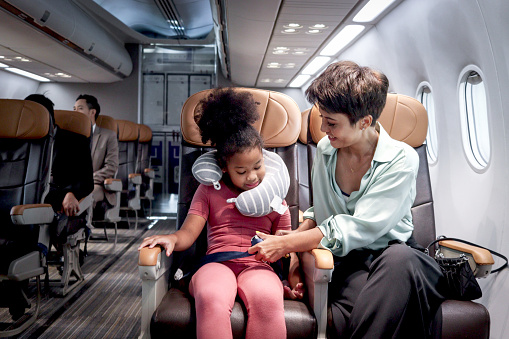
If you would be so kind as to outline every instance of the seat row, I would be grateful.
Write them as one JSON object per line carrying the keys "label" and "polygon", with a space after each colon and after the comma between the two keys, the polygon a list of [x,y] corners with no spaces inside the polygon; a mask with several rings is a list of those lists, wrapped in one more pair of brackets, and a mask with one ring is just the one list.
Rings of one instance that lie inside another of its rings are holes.
{"label": "seat row", "polygon": [[[146,126],[102,116],[99,124],[116,132],[118,136],[120,163],[117,178],[108,178],[104,184],[116,194],[116,204],[102,215],[101,219],[93,220],[93,199],[91,193],[79,198],[79,212],[74,217],[68,217],[54,206],[62,203],[63,194],[73,187],[81,187],[82,191],[92,192],[92,178],[80,178],[83,173],[92,174],[90,154],[91,138],[91,126],[89,118],[80,112],[56,110],[53,117],[43,105],[29,100],[0,99],[0,203],[0,307],[8,307],[14,322],[10,330],[0,331],[0,337],[17,335],[34,323],[39,313],[41,297],[41,276],[45,275],[46,286],[58,286],[58,294],[65,295],[85,279],[80,267],[84,258],[80,245],[88,239],[90,225],[103,221],[115,223],[115,244],[116,240],[116,223],[120,221],[119,210],[123,208],[137,211],[141,209],[140,199],[153,200],[153,173],[150,169],[150,146],[153,132]],[[27,295],[28,281],[34,277],[36,281],[37,291],[36,305],[29,316],[23,317],[26,308],[31,308]],[[57,265],[61,278],[53,281],[49,279],[49,265]],[[58,137],[59,149],[53,148]]]}
{"label": "seat row", "polygon": [[[316,107],[301,112],[295,102],[285,94],[260,89],[238,88],[252,93],[259,106],[260,119],[253,125],[263,137],[266,148],[280,155],[287,166],[290,176],[290,186],[286,199],[291,213],[293,230],[298,227],[301,211],[313,205],[311,181],[311,170],[317,142],[326,135],[321,131],[321,118]],[[168,259],[159,247],[141,249],[138,263],[140,277],[142,281],[142,301],[141,338],[195,338],[194,301],[184,289],[171,279],[175,272],[188,257],[201,257],[205,252],[207,246],[205,229],[192,247],[184,252],[175,252]],[[379,121],[392,138],[403,141],[414,147],[419,155],[420,164],[417,181],[417,193],[412,211],[414,226],[414,237],[420,245],[427,246],[435,237],[433,202],[427,162],[425,141],[427,126],[427,114],[422,104],[412,98],[397,94],[389,94],[386,105]],[[327,291],[334,267],[333,255],[327,250],[316,249],[309,252],[299,254],[307,288],[305,301],[284,300],[285,316],[288,338],[327,338],[327,318],[329,310],[327,303]],[[210,146],[202,143],[195,120],[198,102],[209,94],[209,89],[195,94],[188,99],[182,108],[181,123],[182,134],[177,224],[177,230],[182,226],[198,183],[192,174],[191,167],[199,156],[211,150]],[[441,306],[434,321],[433,328],[436,337],[449,338],[489,338],[489,315],[485,307],[480,304],[468,301],[446,300]],[[247,321],[246,310],[237,299],[231,314],[231,324],[234,338],[244,338]]]}

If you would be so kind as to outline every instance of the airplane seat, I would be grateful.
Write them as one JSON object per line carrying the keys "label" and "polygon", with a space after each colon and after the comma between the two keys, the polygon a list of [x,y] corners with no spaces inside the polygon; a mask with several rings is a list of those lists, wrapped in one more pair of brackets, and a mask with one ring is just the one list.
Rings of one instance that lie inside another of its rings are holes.
{"label": "airplane seat", "polygon": [[[410,97],[399,94],[388,94],[385,107],[378,120],[391,137],[397,140],[403,141],[415,148],[419,156],[420,164],[417,177],[416,196],[412,209],[414,228],[413,236],[421,246],[426,247],[436,238],[435,229],[434,211],[425,140],[427,131],[427,112],[420,102]],[[470,301],[446,300],[440,306],[432,326],[434,337],[443,338],[489,338],[490,318],[487,309],[481,304]],[[309,124],[309,164],[311,168],[317,142],[326,135],[320,129],[321,119],[315,105],[310,113]],[[312,259],[309,253],[303,253],[303,264]],[[325,250],[312,250],[314,251],[329,252]],[[327,315],[321,315],[324,319]]]}
{"label": "airplane seat", "polygon": [[139,128],[138,153],[137,168],[136,172],[142,174],[142,183],[140,187],[140,198],[149,202],[149,211],[148,215],[151,216],[152,212],[152,200],[154,200],[153,189],[155,174],[154,170],[150,166],[150,156],[152,141],[152,131],[148,125],[138,124]]}
{"label": "airplane seat", "polygon": [[[81,267],[84,254],[80,249],[81,243],[86,240],[91,222],[93,200],[92,196],[93,184],[92,177],[89,177],[90,192],[79,200],[80,210],[76,216],[64,219],[67,223],[63,235],[59,236],[52,232],[50,239],[50,250],[52,244],[56,249],[61,247],[62,253],[58,252],[52,253],[55,257],[47,263],[55,265],[61,270],[61,278],[56,280],[50,280],[47,272],[46,277],[46,284],[59,287],[59,294],[65,296],[85,279]],[[91,124],[89,118],[77,111],[55,110],[55,121],[57,128],[63,131],[57,133],[58,142],[65,145],[65,149],[60,149],[62,153],[75,152],[75,158],[69,161],[79,161],[82,157],[90,156],[90,148]],[[68,185],[69,176],[63,173],[67,171],[67,165],[62,163],[56,165],[54,157],[52,177],[52,184],[60,187]],[[57,194],[50,200],[59,199],[58,204],[61,204],[61,195]],[[91,159],[87,162],[83,160],[82,165],[89,164],[91,173]],[[55,182],[58,176],[62,182]],[[59,255],[63,255],[63,262],[61,259]],[[85,179],[81,185],[85,186]],[[46,198],[45,202],[51,202]],[[72,276],[75,280],[71,281]]]}
{"label": "airplane seat", "polygon": [[[113,224],[115,236],[114,241],[114,247],[116,246],[117,238],[117,223],[121,220],[120,215],[120,199],[122,188],[122,183],[121,179],[117,179],[115,174],[115,177],[105,179],[104,184],[104,189],[109,192],[115,194],[115,203],[112,207],[106,200],[100,203],[97,203],[93,211],[92,222],[94,226],[98,224],[103,224],[104,228],[104,236],[102,237],[95,235],[90,240],[109,240],[106,228],[106,224]],[[116,120],[109,116],[101,114],[96,121],[97,126],[111,130],[116,134],[118,140],[118,126]]]}
{"label": "airplane seat", "polygon": [[[54,213],[51,205],[42,203],[49,189],[51,166],[51,157],[55,134],[54,125],[49,113],[43,105],[30,101],[7,99],[0,99],[0,181],[0,307],[8,308],[14,321],[9,327],[0,329],[0,337],[14,336],[25,330],[36,321],[39,311],[41,298],[40,277],[45,271],[47,254],[49,246],[49,224],[54,220]],[[32,314],[24,317],[26,308],[32,307],[27,299],[28,283],[31,278],[36,278],[37,291],[36,304]]]}
{"label": "airplane seat", "polygon": [[119,165],[117,174],[117,178],[121,179],[123,188],[121,198],[120,210],[126,211],[127,220],[130,226],[129,211],[134,211],[135,215],[135,223],[134,228],[137,229],[138,221],[138,212],[141,208],[140,195],[140,188],[142,181],[141,173],[136,173],[138,140],[139,134],[138,124],[127,120],[116,120],[118,125],[119,141]]}
{"label": "airplane seat", "polygon": [[[176,283],[168,288],[168,270],[171,277],[180,264],[182,257],[203,255],[206,249],[206,228],[190,250],[182,252],[176,252],[167,258],[160,248],[141,249],[139,260],[139,270],[142,281],[142,332],[140,338],[158,337],[194,338],[196,334],[194,312],[194,302],[187,292],[180,290]],[[276,92],[258,89],[238,88],[251,92],[259,105],[260,119],[253,125],[260,131],[265,143],[265,148],[280,155],[288,167],[291,183],[286,199],[290,209],[292,220],[292,229],[298,227],[298,215],[299,199],[297,141],[301,123],[301,114],[295,102],[286,95]],[[192,174],[191,169],[196,159],[202,154],[211,150],[210,146],[202,144],[198,127],[194,119],[195,111],[200,100],[206,97],[210,90],[206,90],[195,94],[188,98],[183,107],[181,118],[182,139],[181,146],[179,196],[177,219],[177,229],[181,226],[185,218],[198,183]],[[287,334],[288,338],[316,338],[316,321],[312,310],[306,301],[284,300]],[[233,337],[240,338],[244,336],[247,318],[246,310],[238,298],[234,305],[231,317]]]}
{"label": "airplane seat", "polygon": [[308,146],[307,142],[308,138],[308,126],[309,114],[310,108],[301,113],[301,119],[302,123],[297,144],[298,156],[298,164],[299,198],[299,207],[300,211],[304,211],[308,209],[311,205],[310,196],[310,171],[308,163],[308,157],[307,150]]}

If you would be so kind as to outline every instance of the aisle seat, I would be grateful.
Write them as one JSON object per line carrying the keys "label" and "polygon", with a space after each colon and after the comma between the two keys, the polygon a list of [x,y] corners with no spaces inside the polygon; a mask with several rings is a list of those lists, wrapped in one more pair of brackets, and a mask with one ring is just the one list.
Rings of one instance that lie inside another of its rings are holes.
{"label": "aisle seat", "polygon": [[[45,271],[47,254],[49,246],[49,224],[54,220],[54,213],[51,205],[42,203],[49,189],[49,182],[51,170],[51,155],[54,139],[54,124],[47,109],[40,104],[30,101],[7,99],[0,99],[0,181],[0,307],[8,307],[14,321],[8,330],[0,330],[0,337],[13,336],[22,332],[35,322],[39,313],[41,298],[40,277]],[[28,281],[36,277],[37,293],[35,309],[24,317],[25,309],[30,307],[28,288]]]}

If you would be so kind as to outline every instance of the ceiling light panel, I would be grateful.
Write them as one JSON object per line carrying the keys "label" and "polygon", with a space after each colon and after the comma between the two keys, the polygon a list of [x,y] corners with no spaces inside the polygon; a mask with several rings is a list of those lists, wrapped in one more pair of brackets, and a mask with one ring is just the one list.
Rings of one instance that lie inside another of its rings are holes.
{"label": "ceiling light panel", "polygon": [[392,4],[397,0],[370,0],[354,17],[352,20],[355,22],[369,22],[373,21]]}
{"label": "ceiling light panel", "polygon": [[[300,70],[308,63],[313,56],[315,50],[322,46],[332,33],[352,10],[359,0],[342,0],[338,1],[322,0],[305,1],[301,0],[285,0],[280,8],[271,38],[266,50],[267,52],[257,78],[257,85],[263,87],[285,87],[273,81],[277,79],[288,79],[285,86],[289,84],[290,80],[295,78]],[[281,33],[289,23],[297,23],[301,27],[298,33],[290,34]],[[287,54],[279,53],[273,53],[277,47],[288,47]],[[277,62],[281,64],[281,68],[275,69],[265,67],[272,62]],[[306,32],[313,29],[318,29],[321,33],[310,34]],[[271,83],[262,83],[259,79],[272,79]],[[296,65],[292,68],[284,66],[291,63]]]}

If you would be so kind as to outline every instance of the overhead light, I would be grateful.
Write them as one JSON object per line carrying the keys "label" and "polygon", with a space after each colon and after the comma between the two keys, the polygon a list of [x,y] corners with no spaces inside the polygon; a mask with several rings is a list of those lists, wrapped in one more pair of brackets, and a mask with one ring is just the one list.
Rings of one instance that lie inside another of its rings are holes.
{"label": "overhead light", "polygon": [[297,34],[299,31],[293,28],[288,28],[284,30],[283,29],[282,33],[287,34]]}
{"label": "overhead light", "polygon": [[289,87],[300,87],[306,83],[311,77],[311,75],[302,75],[302,74],[298,76],[289,84]]}
{"label": "overhead light", "polygon": [[38,81],[45,82],[50,82],[50,80],[48,79],[32,73],[16,68],[12,68],[8,67],[10,68],[5,68],[5,70],[21,75],[26,77],[31,78]]}
{"label": "overhead light", "polygon": [[279,50],[275,50],[271,53],[278,55],[283,55],[288,54],[288,51],[277,49]]}
{"label": "overhead light", "polygon": [[280,68],[281,66],[281,64],[276,62],[272,62],[268,64],[267,67],[268,68]]}
{"label": "overhead light", "polygon": [[318,34],[322,32],[321,30],[317,29],[311,29],[307,31],[306,34]]}
{"label": "overhead light", "polygon": [[285,81],[287,80],[283,79],[280,78],[273,81],[276,83],[282,83],[287,82]]}
{"label": "overhead light", "polygon": [[285,68],[295,68],[296,64],[294,63],[287,63],[282,66]]}
{"label": "overhead light", "polygon": [[301,74],[307,74],[312,75],[319,71],[319,70],[332,58],[323,56],[319,56],[314,59],[302,70]]}
{"label": "overhead light", "polygon": [[297,23],[289,23],[288,25],[284,25],[285,28],[289,28],[298,29],[302,28],[303,26]]}
{"label": "overhead light", "polygon": [[4,68],[9,67],[8,65],[1,63],[0,64],[0,68]]}
{"label": "overhead light", "polygon": [[376,18],[388,7],[396,0],[370,0],[354,17],[352,20],[355,22],[371,22]]}
{"label": "overhead light", "polygon": [[332,56],[335,55],[356,37],[366,28],[362,25],[348,25],[343,28],[326,46],[320,53],[320,55]]}
{"label": "overhead light", "polygon": [[271,79],[267,78],[263,78],[265,79],[261,79],[260,82],[264,83],[268,83],[271,82]]}
{"label": "overhead light", "polygon": [[296,51],[291,54],[298,55],[306,55],[307,53],[303,51]]}

